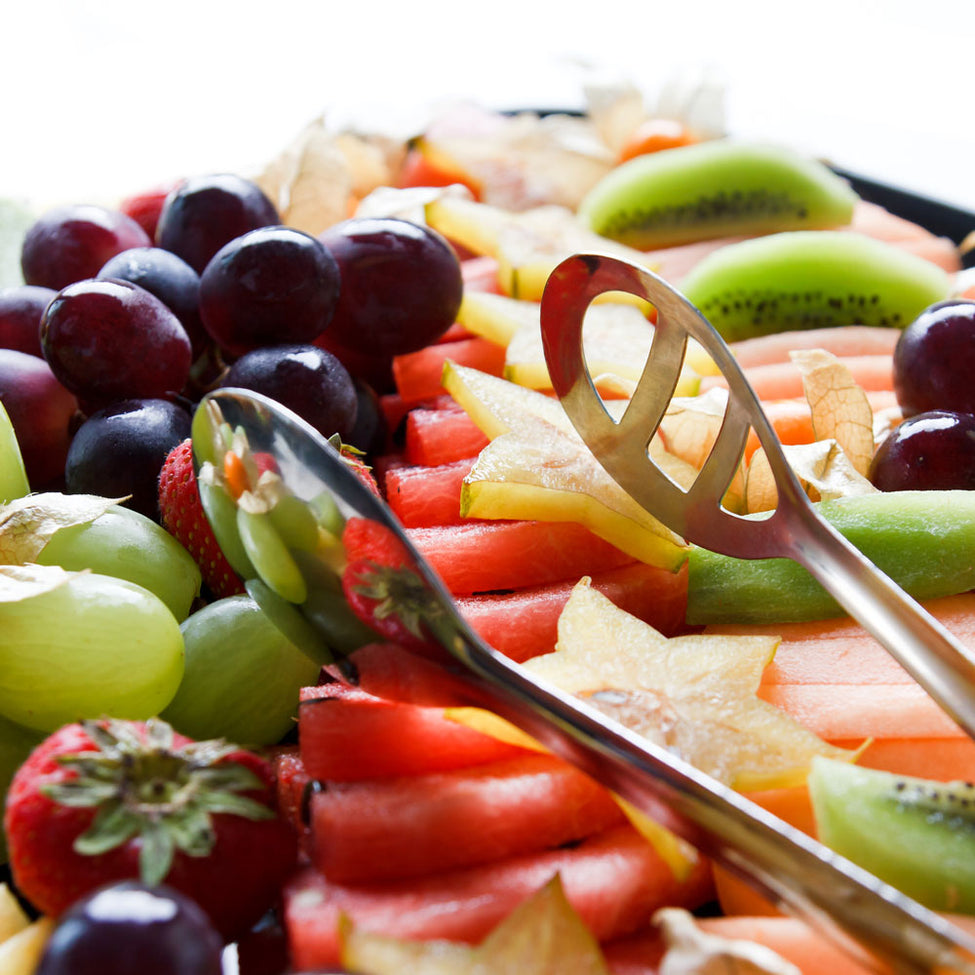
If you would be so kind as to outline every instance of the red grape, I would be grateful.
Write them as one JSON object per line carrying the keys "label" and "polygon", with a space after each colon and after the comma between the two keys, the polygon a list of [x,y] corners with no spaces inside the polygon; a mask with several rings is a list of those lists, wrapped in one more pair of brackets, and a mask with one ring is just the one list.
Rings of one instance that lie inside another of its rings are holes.
{"label": "red grape", "polygon": [[40,325],[44,311],[57,292],[52,289],[30,285],[23,285],[0,290],[0,348],[13,349],[39,357],[43,356],[40,343]]}
{"label": "red grape", "polygon": [[200,279],[200,312],[207,331],[221,348],[234,357],[264,345],[311,342],[325,329],[332,317],[340,289],[338,266],[326,248],[312,236],[288,227],[274,226],[255,230],[234,239],[222,247],[208,264]]}
{"label": "red grape", "polygon": [[341,278],[341,293],[327,336],[341,347],[373,357],[389,356],[418,350],[437,340],[454,322],[461,302],[463,284],[458,259],[446,240],[430,228],[395,218],[351,218],[327,230],[318,237],[338,262]]}
{"label": "red grape", "polygon": [[158,521],[158,481],[160,469],[170,451],[191,434],[191,419],[189,413],[181,407],[162,399],[134,399],[119,402],[94,413],[80,426],[70,446],[65,463],[65,481],[68,492],[115,497],[132,496],[125,505]]}
{"label": "red grape", "polygon": [[928,411],[904,420],[882,443],[876,452],[869,473],[870,479],[881,491],[975,489],[975,418],[972,414],[943,411]]}
{"label": "red grape", "polygon": [[124,398],[161,396],[181,391],[189,375],[192,357],[190,341],[177,316],[157,298],[142,288],[125,281],[88,279],[64,288],[47,308],[41,325],[41,342],[45,357],[60,382],[79,397],[87,407],[98,407]]}
{"label": "red grape", "polygon": [[36,975],[222,975],[222,942],[203,910],[190,898],[166,886],[150,887],[134,882],[126,882],[100,888],[75,903],[61,918],[44,949]]}
{"label": "red grape", "polygon": [[99,280],[112,279],[127,281],[143,288],[156,296],[177,316],[189,336],[195,356],[202,352],[209,340],[200,318],[199,305],[199,276],[188,264],[176,255],[161,248],[132,248],[111,258],[100,270],[97,276]]}
{"label": "red grape", "polygon": [[313,345],[286,345],[261,348],[245,354],[231,366],[221,384],[225,387],[238,387],[263,394],[289,408],[326,437],[338,434],[344,443],[350,442],[357,416],[357,396],[351,377],[340,361],[328,352]]}
{"label": "red grape", "polygon": [[177,186],[167,197],[159,217],[156,232],[156,244],[182,258],[200,275],[212,257],[220,248],[233,239],[257,228],[281,223],[276,208],[255,183],[238,176],[227,173],[188,179]]}
{"label": "red grape", "polygon": [[895,392],[903,414],[907,416],[933,410],[975,413],[975,383],[971,380],[975,374],[975,301],[958,299],[936,303],[924,311],[902,333],[895,348],[893,360]]}
{"label": "red grape", "polygon": [[20,351],[0,349],[0,398],[9,416],[17,437],[29,482],[36,489],[46,486],[62,476],[71,438],[71,426],[77,411],[76,398],[59,383],[48,364],[41,358]]}
{"label": "red grape", "polygon": [[150,245],[151,241],[140,225],[123,213],[97,206],[74,205],[52,209],[40,217],[26,233],[21,249],[21,266],[25,283],[59,290],[74,282],[94,276],[109,258],[125,249]]}

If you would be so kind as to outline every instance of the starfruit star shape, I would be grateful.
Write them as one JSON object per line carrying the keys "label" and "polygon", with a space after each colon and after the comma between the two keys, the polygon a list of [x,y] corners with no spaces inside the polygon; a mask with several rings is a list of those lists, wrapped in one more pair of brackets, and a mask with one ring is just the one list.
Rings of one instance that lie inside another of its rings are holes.
{"label": "starfruit star shape", "polygon": [[[682,539],[640,507],[604,470],[574,430],[560,403],[551,397],[479,371],[448,363],[444,376],[445,387],[492,442],[481,453],[462,487],[461,512],[464,516],[497,519],[521,519],[580,523],[633,558],[676,571],[685,558],[686,548]],[[653,442],[654,457],[677,478],[693,477],[688,465],[666,453],[661,444]]]}
{"label": "starfruit star shape", "polygon": [[856,753],[827,744],[787,714],[757,697],[763,671],[773,658],[779,640],[774,637],[736,637],[696,634],[667,638],[642,621],[621,610],[583,579],[577,584],[559,620],[557,650],[527,662],[524,666],[563,690],[583,698],[609,716],[734,789],[748,791],[795,786],[804,783],[813,757],[820,754],[850,761]]}

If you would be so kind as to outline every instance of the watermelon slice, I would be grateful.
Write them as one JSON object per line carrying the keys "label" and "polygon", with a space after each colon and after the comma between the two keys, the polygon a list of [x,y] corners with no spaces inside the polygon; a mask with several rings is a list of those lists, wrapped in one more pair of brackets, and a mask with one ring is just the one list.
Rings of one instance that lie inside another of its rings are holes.
{"label": "watermelon slice", "polygon": [[311,798],[310,818],[313,841],[312,863],[332,882],[369,882],[421,876],[535,852],[576,841],[624,821],[623,812],[606,790],[584,774],[550,755],[528,753],[515,758],[449,771],[346,783],[332,783]]}
{"label": "watermelon slice", "polygon": [[576,846],[509,858],[492,863],[408,880],[351,885],[331,882],[311,867],[299,873],[284,891],[284,919],[293,967],[302,972],[335,966],[339,960],[338,922],[343,913],[358,927],[392,936],[417,939],[440,938],[477,943],[520,903],[559,873],[568,900],[599,941],[619,937],[645,926],[656,909],[665,905],[695,907],[707,902],[714,894],[709,870],[703,858],[686,880],[678,881],[668,865],[632,827],[624,824],[593,836]]}
{"label": "watermelon slice", "polygon": [[387,776],[416,775],[472,766],[512,757],[523,753],[522,749],[458,724],[445,717],[441,708],[415,705],[377,697],[358,688],[337,681],[302,690],[299,708],[299,735],[301,756],[307,776],[321,781],[348,782]]}

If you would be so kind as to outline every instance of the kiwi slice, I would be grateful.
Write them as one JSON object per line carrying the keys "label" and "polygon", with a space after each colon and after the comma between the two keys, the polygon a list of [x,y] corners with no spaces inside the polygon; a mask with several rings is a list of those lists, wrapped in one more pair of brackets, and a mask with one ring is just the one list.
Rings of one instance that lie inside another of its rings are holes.
{"label": "kiwi slice", "polygon": [[728,342],[781,331],[855,324],[905,328],[925,307],[948,296],[952,278],[939,266],[892,245],[851,231],[790,231],[725,246],[702,260],[681,282],[681,290]]}
{"label": "kiwi slice", "polygon": [[616,167],[592,188],[580,204],[579,215],[596,233],[638,249],[647,249],[731,235],[748,235],[789,230],[837,227],[849,224],[857,197],[849,185],[821,163],[785,148],[721,139],[644,155]]}
{"label": "kiwi slice", "polygon": [[942,782],[902,776],[816,756],[808,781],[819,837],[824,844],[931,909],[966,914],[975,913],[975,785],[967,782]]}

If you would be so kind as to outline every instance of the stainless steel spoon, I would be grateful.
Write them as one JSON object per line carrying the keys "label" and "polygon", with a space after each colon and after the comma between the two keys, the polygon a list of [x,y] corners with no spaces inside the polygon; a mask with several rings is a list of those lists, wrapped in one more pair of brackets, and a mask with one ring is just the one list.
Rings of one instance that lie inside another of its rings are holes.
{"label": "stainless steel spoon", "polygon": [[[342,534],[351,519],[363,519],[397,540],[409,555],[410,609],[431,642],[420,646],[415,662],[417,672],[435,671],[441,680],[436,693],[448,693],[451,704],[487,707],[657,820],[787,911],[806,920],[845,946],[865,964],[907,972],[975,972],[975,941],[933,912],[927,910],[657,745],[634,733],[583,702],[546,683],[483,643],[462,619],[446,589],[384,504],[366,489],[327,441],[299,418],[272,401],[247,391],[226,389],[206,395],[194,419],[193,441],[204,504],[218,540],[255,592],[282,591],[269,600],[267,608],[294,632],[318,633],[323,650],[329,644],[316,596],[334,586]],[[240,496],[221,472],[240,463],[246,468],[253,453],[263,454],[262,467],[272,467],[255,488]],[[313,518],[319,535],[315,558],[306,544],[308,519],[296,515],[296,507]]]}

